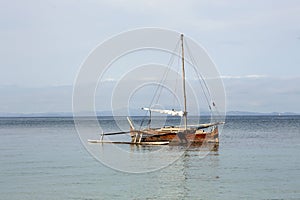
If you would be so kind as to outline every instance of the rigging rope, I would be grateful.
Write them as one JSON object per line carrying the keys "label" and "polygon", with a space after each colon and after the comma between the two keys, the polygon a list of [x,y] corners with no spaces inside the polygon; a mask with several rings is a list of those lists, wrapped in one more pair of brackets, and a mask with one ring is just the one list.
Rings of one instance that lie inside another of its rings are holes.
{"label": "rigging rope", "polygon": [[[177,64],[176,63],[177,68],[176,71],[178,74],[180,67],[179,69],[181,59],[178,55]],[[175,84],[174,89],[174,94],[178,93],[177,92],[178,78],[178,76],[176,76]],[[176,107],[175,106],[176,98],[173,98],[173,101],[172,108]]]}
{"label": "rigging rope", "polygon": [[[211,109],[210,107],[210,103],[209,99],[212,99],[211,96],[210,90],[209,89],[205,81],[203,75],[202,77],[201,73],[197,73],[199,72],[195,69],[195,67],[192,68],[194,69],[196,76],[197,74],[197,80],[198,80],[200,84],[206,100],[208,104],[210,109]],[[191,59],[191,61],[193,65],[194,66],[198,66],[196,61],[193,56],[187,43],[185,41],[186,48],[189,55]],[[203,81],[203,85],[202,83]],[[205,90],[204,88],[205,86]],[[206,94],[207,93],[209,94]],[[208,97],[209,95],[209,98]]]}
{"label": "rigging rope", "polygon": [[[152,98],[148,107],[151,108],[155,99],[156,98],[157,98],[156,101],[155,105],[156,103],[157,105],[162,92],[163,84],[164,83],[171,68],[171,64],[173,63],[175,55],[173,53],[172,56],[170,58],[167,66],[168,66],[165,71],[163,75],[163,77],[157,87]],[[149,111],[147,111],[142,120],[140,124],[139,130],[141,130],[142,127],[144,123],[146,118]],[[181,40],[178,40],[173,51],[174,52],[176,52],[178,47],[179,47],[180,41]]]}
{"label": "rigging rope", "polygon": [[[198,66],[196,60],[193,56],[189,47],[186,41],[184,41],[185,47],[186,45],[187,52],[191,60],[192,68],[193,68],[201,87],[206,101],[209,107],[211,113],[211,115],[213,111],[211,107],[211,103],[212,101],[212,105],[219,116],[221,116],[212,98],[212,96],[208,86],[205,81],[204,78],[200,72],[199,74],[195,66]],[[155,100],[155,104],[158,104],[163,88],[163,84],[166,80],[169,73],[171,69],[171,66],[173,63],[176,55],[179,59],[178,60],[179,63],[180,56],[173,54],[170,58],[167,66],[168,66],[164,72],[161,80],[156,89],[148,107],[151,108],[152,105]],[[142,119],[141,123],[140,124],[139,130],[141,130],[149,111],[147,111]],[[180,39],[179,39],[175,46],[174,51],[172,52],[177,52],[180,43]],[[175,89],[176,93],[178,77],[176,76]],[[174,100],[173,105],[175,105],[175,97]],[[149,124],[151,119],[149,119],[148,124]],[[176,65],[179,66],[179,65],[180,64]]]}
{"label": "rigging rope", "polygon": [[[215,112],[216,110],[218,116],[222,116],[221,115],[215,103],[212,98],[211,92],[210,92],[209,88],[206,83],[203,76],[202,77],[201,73],[198,73],[194,67],[195,74],[197,74],[197,77],[202,89],[205,96],[205,98],[209,106],[209,110],[210,109],[212,113],[214,111],[211,108],[211,104],[209,100],[211,100],[212,104],[212,105],[215,109]],[[187,43],[185,42],[186,47],[188,52],[191,59],[191,61],[194,66],[198,66],[197,63],[197,62],[194,58]],[[209,99],[208,99],[207,95],[205,91],[201,82],[201,81],[203,82],[204,86],[205,87],[209,97]]]}

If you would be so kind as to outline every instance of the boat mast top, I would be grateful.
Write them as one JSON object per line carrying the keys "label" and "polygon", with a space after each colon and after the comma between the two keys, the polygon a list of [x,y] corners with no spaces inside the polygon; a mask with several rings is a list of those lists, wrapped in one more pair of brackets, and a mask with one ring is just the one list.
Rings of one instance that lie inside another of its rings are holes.
{"label": "boat mast top", "polygon": [[182,82],[183,90],[184,106],[184,111],[183,115],[184,123],[185,130],[187,130],[187,111],[186,94],[185,77],[184,58],[184,44],[183,39],[184,35],[182,33],[181,36],[181,40],[182,56]]}

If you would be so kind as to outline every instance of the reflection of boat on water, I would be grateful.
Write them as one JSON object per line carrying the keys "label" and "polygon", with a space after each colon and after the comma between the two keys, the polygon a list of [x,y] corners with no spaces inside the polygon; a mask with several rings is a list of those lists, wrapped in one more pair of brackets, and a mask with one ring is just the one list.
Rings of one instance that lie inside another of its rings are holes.
{"label": "reflection of boat on water", "polygon": [[[182,71],[181,75],[182,77],[183,107],[183,111],[177,111],[173,109],[169,110],[157,109],[151,108],[141,108],[149,113],[149,119],[147,128],[140,129],[136,129],[134,124],[132,120],[128,117],[127,119],[130,126],[130,130],[124,132],[102,133],[101,140],[89,140],[89,142],[94,143],[106,143],[129,144],[152,145],[164,145],[168,144],[173,145],[185,144],[192,145],[200,145],[204,143],[210,143],[219,144],[219,135],[218,126],[225,123],[221,121],[203,124],[188,125],[188,121],[186,86],[185,68],[184,47],[184,38],[182,33],[181,36],[181,60],[182,64],[181,67]],[[153,112],[175,116],[181,117],[183,121],[183,126],[166,126],[158,128],[152,128],[150,124]],[[127,134],[130,133],[131,138],[131,142],[120,142],[106,141],[102,139],[106,135],[110,135]],[[215,106],[214,101],[211,106]]]}

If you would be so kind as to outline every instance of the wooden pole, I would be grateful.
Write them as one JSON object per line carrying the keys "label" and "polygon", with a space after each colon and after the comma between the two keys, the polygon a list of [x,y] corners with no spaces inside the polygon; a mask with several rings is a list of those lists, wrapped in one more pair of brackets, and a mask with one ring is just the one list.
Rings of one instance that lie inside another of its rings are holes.
{"label": "wooden pole", "polygon": [[181,36],[181,40],[182,56],[182,81],[183,89],[184,105],[184,115],[183,113],[184,125],[186,131],[187,129],[187,111],[186,94],[185,77],[184,59],[184,46],[183,39],[184,35],[182,33]]}

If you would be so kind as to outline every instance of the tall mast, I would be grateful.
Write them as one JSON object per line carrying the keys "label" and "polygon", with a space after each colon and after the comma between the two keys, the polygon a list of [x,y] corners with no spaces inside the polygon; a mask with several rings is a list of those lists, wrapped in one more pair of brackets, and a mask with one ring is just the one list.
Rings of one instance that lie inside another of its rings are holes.
{"label": "tall mast", "polygon": [[183,89],[184,105],[184,115],[183,113],[184,125],[186,131],[187,129],[187,112],[186,95],[185,79],[185,75],[184,60],[184,46],[183,39],[184,35],[182,33],[181,35],[181,40],[182,56],[182,83]]}

